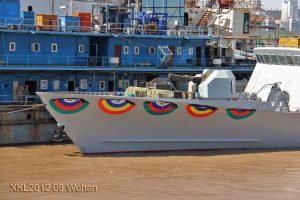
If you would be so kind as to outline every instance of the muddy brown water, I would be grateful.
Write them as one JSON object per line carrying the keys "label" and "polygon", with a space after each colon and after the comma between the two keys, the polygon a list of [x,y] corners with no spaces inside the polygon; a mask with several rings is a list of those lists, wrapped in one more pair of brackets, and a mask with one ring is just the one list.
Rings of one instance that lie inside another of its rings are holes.
{"label": "muddy brown water", "polygon": [[[300,200],[300,149],[258,150],[229,150],[172,152],[154,153],[135,153],[89,156],[81,155],[73,144],[63,144],[61,145],[43,145],[8,147],[0,147],[0,200],[13,199],[31,200],[36,199],[95,199],[116,200],[135,199],[139,200],[150,199],[179,199],[186,200],[193,199],[250,200],[254,199],[265,200]],[[70,185],[92,186],[97,189],[91,192],[81,191],[77,192],[71,191],[66,192],[65,188],[59,192],[52,187],[59,185],[63,187]],[[51,191],[40,191],[40,188],[33,192],[19,190],[15,191],[14,187],[19,186],[23,188],[22,184],[26,186],[34,184],[40,187],[44,185],[51,187]]]}

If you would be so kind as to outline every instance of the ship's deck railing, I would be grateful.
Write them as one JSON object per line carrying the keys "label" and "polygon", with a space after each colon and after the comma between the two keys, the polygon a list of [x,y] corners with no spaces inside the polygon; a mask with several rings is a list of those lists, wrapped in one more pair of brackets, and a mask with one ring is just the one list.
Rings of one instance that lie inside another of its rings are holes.
{"label": "ship's deck railing", "polygon": [[[162,62],[159,56],[156,55],[152,56],[136,58],[132,56],[114,57],[78,56],[48,56],[26,55],[18,55],[0,54],[0,66],[28,66],[32,67],[39,66],[80,67],[108,68],[168,68],[207,67],[218,67],[219,65],[214,64],[214,58],[204,58],[206,59],[184,57],[180,58],[172,58],[172,56]],[[255,60],[236,60],[229,57],[223,57],[221,67],[242,67],[255,67]]]}
{"label": "ship's deck railing", "polygon": [[63,94],[78,95],[86,95],[101,96],[124,96],[125,93],[123,92],[84,92],[68,91],[59,91],[57,92],[53,92],[51,93],[59,94]]}
{"label": "ship's deck railing", "polygon": [[[42,103],[42,102],[39,96],[35,95],[0,95],[0,104],[5,104],[22,105],[28,105],[33,104]],[[8,99],[12,99],[10,101],[6,100]]]}
{"label": "ship's deck railing", "polygon": [[71,23],[68,25],[58,25],[59,20],[44,20],[37,25],[35,19],[16,18],[8,18],[0,17],[0,29],[13,29],[18,30],[41,31],[69,32],[84,32],[105,33],[131,35],[137,34],[142,35],[159,35],[182,36],[206,36],[210,35],[213,31],[205,26],[166,26],[165,30],[160,30],[157,28],[151,28],[151,26],[145,25],[138,25],[134,29],[130,23],[110,23],[101,25],[97,25],[85,26],[75,25]]}
{"label": "ship's deck railing", "polygon": [[[123,92],[72,92],[64,91],[60,91],[58,92],[50,92],[54,94],[59,94],[78,95],[83,95],[102,96],[109,96],[114,97],[112,96],[117,96],[124,97],[122,96],[129,97],[135,97],[134,95],[129,93]],[[228,98],[208,98],[200,97],[198,93],[196,92],[181,91],[177,90],[179,91],[171,91],[175,94],[174,95],[173,97],[169,97],[167,98],[174,99],[191,99],[216,100],[222,100],[226,99],[231,100],[237,100],[237,98],[236,97]],[[150,97],[145,94],[145,96],[140,96],[138,97],[157,98],[155,97]]]}
{"label": "ship's deck railing", "polygon": [[270,44],[266,45],[258,45],[254,46],[257,48],[266,47],[275,47],[290,48],[294,48],[299,49],[300,47],[300,46],[292,45],[283,45],[273,44]]}

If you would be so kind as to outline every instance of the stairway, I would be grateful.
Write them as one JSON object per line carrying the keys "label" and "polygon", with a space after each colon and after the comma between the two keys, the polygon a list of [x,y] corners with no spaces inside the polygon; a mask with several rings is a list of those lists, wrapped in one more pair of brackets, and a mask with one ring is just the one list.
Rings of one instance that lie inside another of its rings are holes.
{"label": "stairway", "polygon": [[208,20],[210,16],[212,13],[211,9],[206,9],[202,16],[197,24],[197,26],[207,26],[208,22]]}

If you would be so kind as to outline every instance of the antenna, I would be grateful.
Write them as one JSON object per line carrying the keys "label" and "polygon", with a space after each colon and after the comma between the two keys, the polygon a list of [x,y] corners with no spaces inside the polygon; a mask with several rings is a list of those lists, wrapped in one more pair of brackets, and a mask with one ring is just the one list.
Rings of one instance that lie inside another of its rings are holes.
{"label": "antenna", "polygon": [[73,16],[74,4],[74,0],[70,0],[70,7],[69,12],[69,16]]}
{"label": "antenna", "polygon": [[54,0],[52,0],[51,5],[51,14],[54,15]]}

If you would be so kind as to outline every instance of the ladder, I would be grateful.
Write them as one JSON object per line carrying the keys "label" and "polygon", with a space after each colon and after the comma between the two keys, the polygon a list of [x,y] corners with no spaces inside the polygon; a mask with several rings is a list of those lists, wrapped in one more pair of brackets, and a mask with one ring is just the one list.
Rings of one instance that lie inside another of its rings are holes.
{"label": "ladder", "polygon": [[197,26],[206,26],[208,23],[209,17],[210,17],[212,13],[211,9],[206,9],[203,14],[198,23],[197,22]]}

